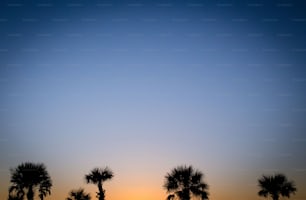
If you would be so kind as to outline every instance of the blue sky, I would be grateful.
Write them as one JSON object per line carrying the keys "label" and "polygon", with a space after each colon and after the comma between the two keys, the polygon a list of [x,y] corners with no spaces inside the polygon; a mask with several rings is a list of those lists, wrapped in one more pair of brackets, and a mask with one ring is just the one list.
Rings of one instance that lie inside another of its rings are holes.
{"label": "blue sky", "polygon": [[[24,161],[45,162],[54,180],[53,198],[64,198],[70,189],[81,186],[86,187],[82,178],[92,167],[108,165],[117,173],[114,180],[109,183],[109,199],[118,200],[123,198],[138,199],[153,199],[167,197],[162,189],[163,177],[171,168],[181,164],[191,164],[203,171],[207,179],[213,199],[257,199],[256,180],[264,173],[283,172],[296,181],[299,191],[295,199],[305,199],[305,153],[306,148],[305,123],[306,82],[305,65],[305,6],[303,2],[225,1],[216,2],[198,1],[47,1],[8,1],[1,2],[0,23],[1,136],[0,198],[5,199],[9,180],[9,169]],[[238,188],[244,188],[245,192],[235,193]],[[94,194],[94,187],[88,189]]]}

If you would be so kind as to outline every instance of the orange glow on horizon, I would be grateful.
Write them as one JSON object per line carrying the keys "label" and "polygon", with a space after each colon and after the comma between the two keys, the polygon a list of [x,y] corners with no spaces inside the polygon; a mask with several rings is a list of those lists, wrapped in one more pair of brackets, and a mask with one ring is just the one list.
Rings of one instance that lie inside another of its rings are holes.
{"label": "orange glow on horizon", "polygon": [[[159,174],[165,174],[161,172],[154,174],[137,173],[132,173],[117,173],[113,180],[105,182],[103,187],[106,191],[106,200],[166,200],[167,194],[163,187],[163,177]],[[260,197],[257,195],[258,189],[256,182],[256,176],[252,177],[253,176],[247,177],[246,173],[240,175],[242,176],[230,175],[225,176],[224,174],[218,173],[218,175],[206,172],[207,176],[205,179],[209,186],[209,200],[241,200],[245,199],[254,200],[264,200],[265,198]],[[65,200],[69,193],[73,189],[84,188],[86,192],[90,193],[92,200],[97,200],[96,196],[97,186],[93,184],[86,184],[81,176],[76,175],[74,180],[67,180],[63,177],[54,176],[54,185],[52,188],[52,192],[51,196],[47,196],[45,200]],[[294,179],[297,185],[298,189],[297,193],[290,199],[305,199],[306,195],[305,191],[302,191],[303,185],[299,183],[303,183],[301,178],[290,176]],[[8,185],[2,183],[0,190],[0,200],[7,200],[7,191]],[[9,176],[7,173],[5,183],[9,184]],[[38,199],[37,192],[36,193],[36,199]],[[253,182],[246,180],[254,180]],[[214,179],[210,178],[214,176]]]}

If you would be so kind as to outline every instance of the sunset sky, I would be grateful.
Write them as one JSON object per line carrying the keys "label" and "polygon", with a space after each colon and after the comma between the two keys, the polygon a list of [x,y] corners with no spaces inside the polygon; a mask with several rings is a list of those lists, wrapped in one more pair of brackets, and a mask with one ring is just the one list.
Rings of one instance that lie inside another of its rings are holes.
{"label": "sunset sky", "polygon": [[45,200],[64,200],[70,190],[82,187],[95,199],[96,185],[85,185],[84,177],[92,168],[108,166],[114,171],[114,178],[105,184],[106,200],[164,200],[167,195],[163,187],[164,175],[178,165],[192,165],[204,173],[204,180],[209,186],[210,200],[258,200],[257,179],[263,175],[281,172],[296,183],[298,191],[292,200],[306,200],[306,4],[302,1],[269,1],[249,0],[245,1],[153,0],[110,1],[96,0],[52,0],[5,0],[0,3],[0,200],[7,200],[10,175],[9,169],[27,161],[45,163],[53,181],[52,195]]}

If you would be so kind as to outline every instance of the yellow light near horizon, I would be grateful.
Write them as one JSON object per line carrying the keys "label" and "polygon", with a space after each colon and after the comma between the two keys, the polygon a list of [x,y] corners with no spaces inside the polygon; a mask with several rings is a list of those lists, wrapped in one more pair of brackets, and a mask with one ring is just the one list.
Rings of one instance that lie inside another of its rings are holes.
{"label": "yellow light near horizon", "polygon": [[163,192],[162,191],[155,188],[149,188],[145,186],[136,186],[138,187],[132,186],[128,186],[128,187],[113,189],[109,189],[107,194],[106,194],[108,199],[115,200],[154,200],[158,199],[161,200],[165,199],[165,196]]}

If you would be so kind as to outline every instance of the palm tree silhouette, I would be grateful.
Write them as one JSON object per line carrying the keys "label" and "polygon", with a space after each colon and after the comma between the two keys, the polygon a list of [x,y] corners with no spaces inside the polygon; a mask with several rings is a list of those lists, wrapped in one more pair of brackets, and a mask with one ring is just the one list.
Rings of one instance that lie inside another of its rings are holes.
{"label": "palm tree silhouette", "polygon": [[178,166],[165,176],[165,181],[164,188],[168,191],[166,192],[170,193],[167,198],[167,200],[174,200],[172,199],[177,198],[180,200],[189,200],[191,199],[191,195],[196,197],[200,197],[201,199],[202,200],[208,199],[208,191],[207,193],[208,185],[202,180],[203,178],[203,173],[197,170],[194,170],[192,166]]}
{"label": "palm tree silhouette", "polygon": [[89,193],[85,193],[84,189],[80,188],[81,189],[75,190],[70,191],[69,195],[70,196],[65,199],[67,200],[91,200],[91,197]]}
{"label": "palm tree silhouette", "polygon": [[97,191],[97,196],[99,199],[100,200],[104,200],[105,198],[105,191],[103,188],[103,182],[104,182],[111,179],[114,176],[112,171],[107,167],[103,168],[95,168],[92,170],[91,170],[89,174],[85,175],[86,182],[89,183],[97,184],[99,191],[98,193]]}
{"label": "palm tree silhouette", "polygon": [[15,191],[17,195],[17,197],[23,197],[25,193],[25,189],[27,191],[26,195],[28,200],[33,200],[34,198],[34,193],[36,188],[39,187],[44,188],[45,193],[42,196],[42,197],[47,195],[51,193],[52,182],[44,164],[40,163],[36,164],[28,162],[21,164],[15,168],[11,169],[11,178],[10,182],[12,183],[12,186],[10,186],[9,191],[11,193]]}
{"label": "palm tree silhouette", "polygon": [[295,186],[294,182],[290,181],[288,181],[285,175],[281,174],[276,174],[273,176],[267,176],[263,175],[258,181],[258,186],[260,187],[260,191],[258,193],[259,196],[267,197],[269,195],[271,196],[273,200],[278,200],[280,196],[287,197],[289,198],[291,194],[295,193],[297,189]]}

